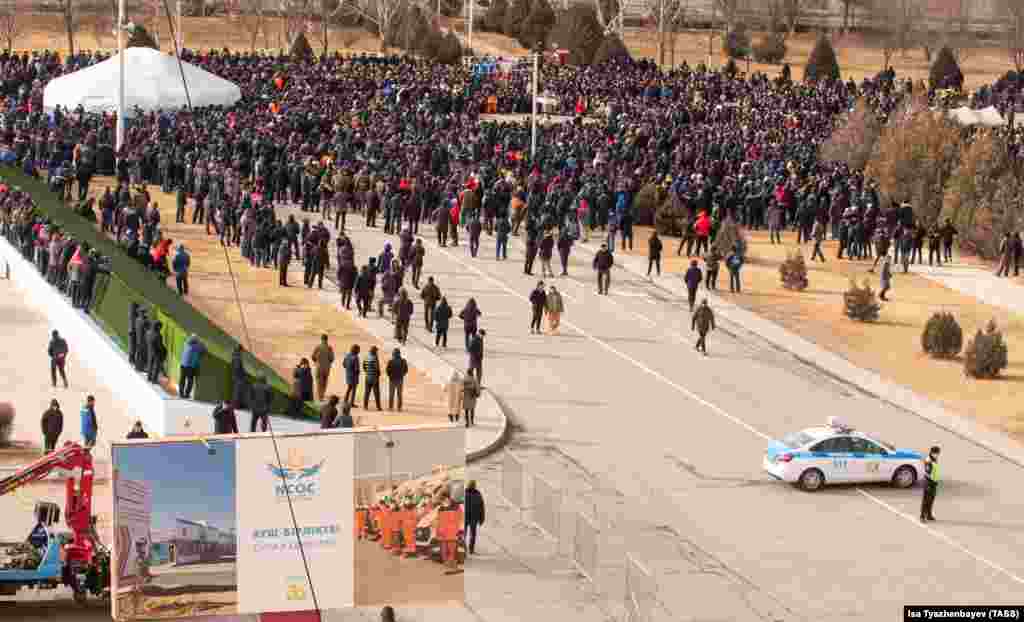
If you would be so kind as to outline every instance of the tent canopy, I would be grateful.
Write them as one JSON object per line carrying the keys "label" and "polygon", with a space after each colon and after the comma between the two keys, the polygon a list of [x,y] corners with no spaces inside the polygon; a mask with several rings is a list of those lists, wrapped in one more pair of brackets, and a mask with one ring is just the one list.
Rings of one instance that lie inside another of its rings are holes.
{"label": "tent canopy", "polygon": [[1007,125],[1007,122],[993,105],[982,109],[974,110],[966,106],[947,111],[949,116],[961,125],[982,125],[988,127],[997,127]]}
{"label": "tent canopy", "polygon": [[[133,114],[137,107],[146,112],[158,110],[174,110],[187,107],[187,99],[176,57],[150,48],[134,47],[125,49],[125,114]],[[87,112],[103,112],[116,111],[119,81],[120,59],[119,53],[102,62],[51,81],[44,89],[44,108],[51,111],[58,105],[67,110],[74,110],[81,104]],[[188,63],[182,62],[192,106],[231,105],[241,98],[240,88],[235,84]]]}

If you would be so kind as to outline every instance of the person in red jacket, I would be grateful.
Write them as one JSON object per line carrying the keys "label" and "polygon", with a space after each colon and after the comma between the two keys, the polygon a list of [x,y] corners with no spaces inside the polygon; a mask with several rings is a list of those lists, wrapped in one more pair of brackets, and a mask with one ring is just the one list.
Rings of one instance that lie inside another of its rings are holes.
{"label": "person in red jacket", "polygon": [[698,215],[694,227],[696,238],[696,254],[699,256],[709,248],[709,239],[711,228],[711,220],[706,211],[701,211]]}

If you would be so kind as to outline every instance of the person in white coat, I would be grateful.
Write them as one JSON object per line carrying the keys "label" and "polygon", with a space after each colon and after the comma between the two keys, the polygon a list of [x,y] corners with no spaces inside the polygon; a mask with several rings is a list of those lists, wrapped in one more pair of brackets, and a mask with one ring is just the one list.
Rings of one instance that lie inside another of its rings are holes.
{"label": "person in white coat", "polygon": [[463,380],[461,375],[457,370],[453,370],[451,377],[445,388],[445,392],[447,400],[449,421],[453,423],[459,422],[462,409],[463,398]]}

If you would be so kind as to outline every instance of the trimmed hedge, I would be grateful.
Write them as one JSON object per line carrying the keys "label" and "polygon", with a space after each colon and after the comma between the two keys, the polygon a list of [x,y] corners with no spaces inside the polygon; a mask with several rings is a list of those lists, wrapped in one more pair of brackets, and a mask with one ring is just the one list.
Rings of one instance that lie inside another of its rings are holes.
{"label": "trimmed hedge", "polygon": [[[30,194],[38,213],[55,223],[78,241],[84,241],[112,260],[113,273],[97,279],[92,315],[110,336],[127,352],[130,306],[133,301],[148,309],[150,318],[162,321],[164,341],[168,352],[166,367],[169,376],[178,373],[185,340],[193,333],[206,345],[207,352],[202,361],[194,392],[195,399],[211,403],[232,397],[233,382],[230,365],[232,353],[239,342],[183,299],[156,274],[147,270],[115,243],[97,230],[95,226],[64,204],[46,187],[45,182],[27,176],[17,169],[5,168],[0,173],[0,180]],[[273,391],[274,398],[272,410],[275,415],[287,414],[291,384],[270,367],[246,351],[243,360],[250,379],[264,375]],[[312,403],[306,403],[303,416],[318,418],[318,411]]]}

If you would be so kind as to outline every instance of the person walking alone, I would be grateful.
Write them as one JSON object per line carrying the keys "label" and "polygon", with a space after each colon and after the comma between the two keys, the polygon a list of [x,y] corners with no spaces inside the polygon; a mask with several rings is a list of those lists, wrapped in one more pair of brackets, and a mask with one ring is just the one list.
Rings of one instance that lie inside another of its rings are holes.
{"label": "person walking alone", "polygon": [[175,275],[177,292],[179,296],[183,296],[188,295],[189,291],[188,275],[190,266],[190,257],[183,244],[179,244],[172,262],[172,268]]}
{"label": "person walking alone", "polygon": [[453,311],[446,299],[446,297],[442,296],[439,304],[433,316],[435,335],[435,348],[440,347],[447,349],[447,340],[450,321],[453,316]]}
{"label": "person walking alone", "polygon": [[320,343],[313,351],[310,358],[314,365],[316,370],[315,374],[317,398],[318,401],[323,401],[326,393],[331,367],[335,359],[335,355],[333,349],[328,342],[328,335],[322,334]]}
{"label": "person walking alone", "polygon": [[714,315],[705,297],[697,309],[692,318],[691,329],[697,331],[698,335],[698,339],[695,346],[695,349],[707,356],[706,337],[709,331],[715,329],[715,324]]}
{"label": "person walking alone", "polygon": [[597,274],[599,295],[608,295],[608,291],[610,286],[610,275],[611,269],[614,264],[614,257],[607,244],[602,244],[601,248],[595,255],[593,261],[593,267]]}
{"label": "person walking alone", "polygon": [[697,260],[691,260],[690,266],[684,276],[684,281],[687,288],[687,296],[690,313],[693,313],[696,300],[697,290],[703,279],[703,275],[698,265]]}
{"label": "person walking alone", "polygon": [[51,335],[51,339],[49,343],[47,352],[50,358],[50,371],[52,386],[57,387],[57,376],[59,372],[64,388],[68,388],[68,381],[66,375],[66,360],[69,350],[67,342],[60,336],[57,330],[53,330]]}
{"label": "person walking alone", "polygon": [[530,331],[531,334],[539,334],[542,332],[541,323],[547,300],[543,281],[539,281],[534,290],[530,293],[529,300],[532,314],[531,318]]}
{"label": "person walking alone", "polygon": [[483,497],[478,489],[476,480],[470,480],[467,484],[464,496],[465,520],[465,529],[467,550],[470,555],[475,554],[475,549],[478,527],[483,525],[485,520],[485,505]]}
{"label": "person walking alone", "polygon": [[41,427],[44,440],[44,449],[45,453],[50,453],[54,451],[60,436],[63,430],[64,417],[57,400],[53,399],[50,403],[50,407],[44,412],[41,421]]}
{"label": "person walking alone", "polygon": [[95,447],[98,431],[98,421],[95,410],[95,396],[89,395],[80,411],[81,431],[84,447],[89,448]]}
{"label": "person walking alone", "polygon": [[930,448],[928,457],[924,463],[925,473],[924,488],[920,516],[920,520],[923,522],[936,520],[933,514],[933,506],[937,492],[937,488],[941,479],[939,461],[940,449],[937,445]]}
{"label": "person walking alone", "polygon": [[890,256],[886,256],[883,262],[880,277],[880,288],[879,298],[885,302],[889,299],[885,296],[891,287],[892,273]]}
{"label": "person walking alone", "polygon": [[545,306],[547,314],[549,326],[549,334],[555,335],[559,333],[560,320],[561,316],[564,312],[564,304],[562,296],[555,286],[551,285],[547,294]]}
{"label": "person walking alone", "polygon": [[647,278],[651,278],[652,267],[656,268],[658,277],[661,277],[661,257],[663,246],[656,230],[651,233],[648,243],[648,259]]}
{"label": "person walking alone", "polygon": [[739,252],[734,249],[726,259],[726,266],[729,272],[730,280],[730,291],[733,293],[741,293],[741,283],[740,274],[743,263],[743,259]]}

